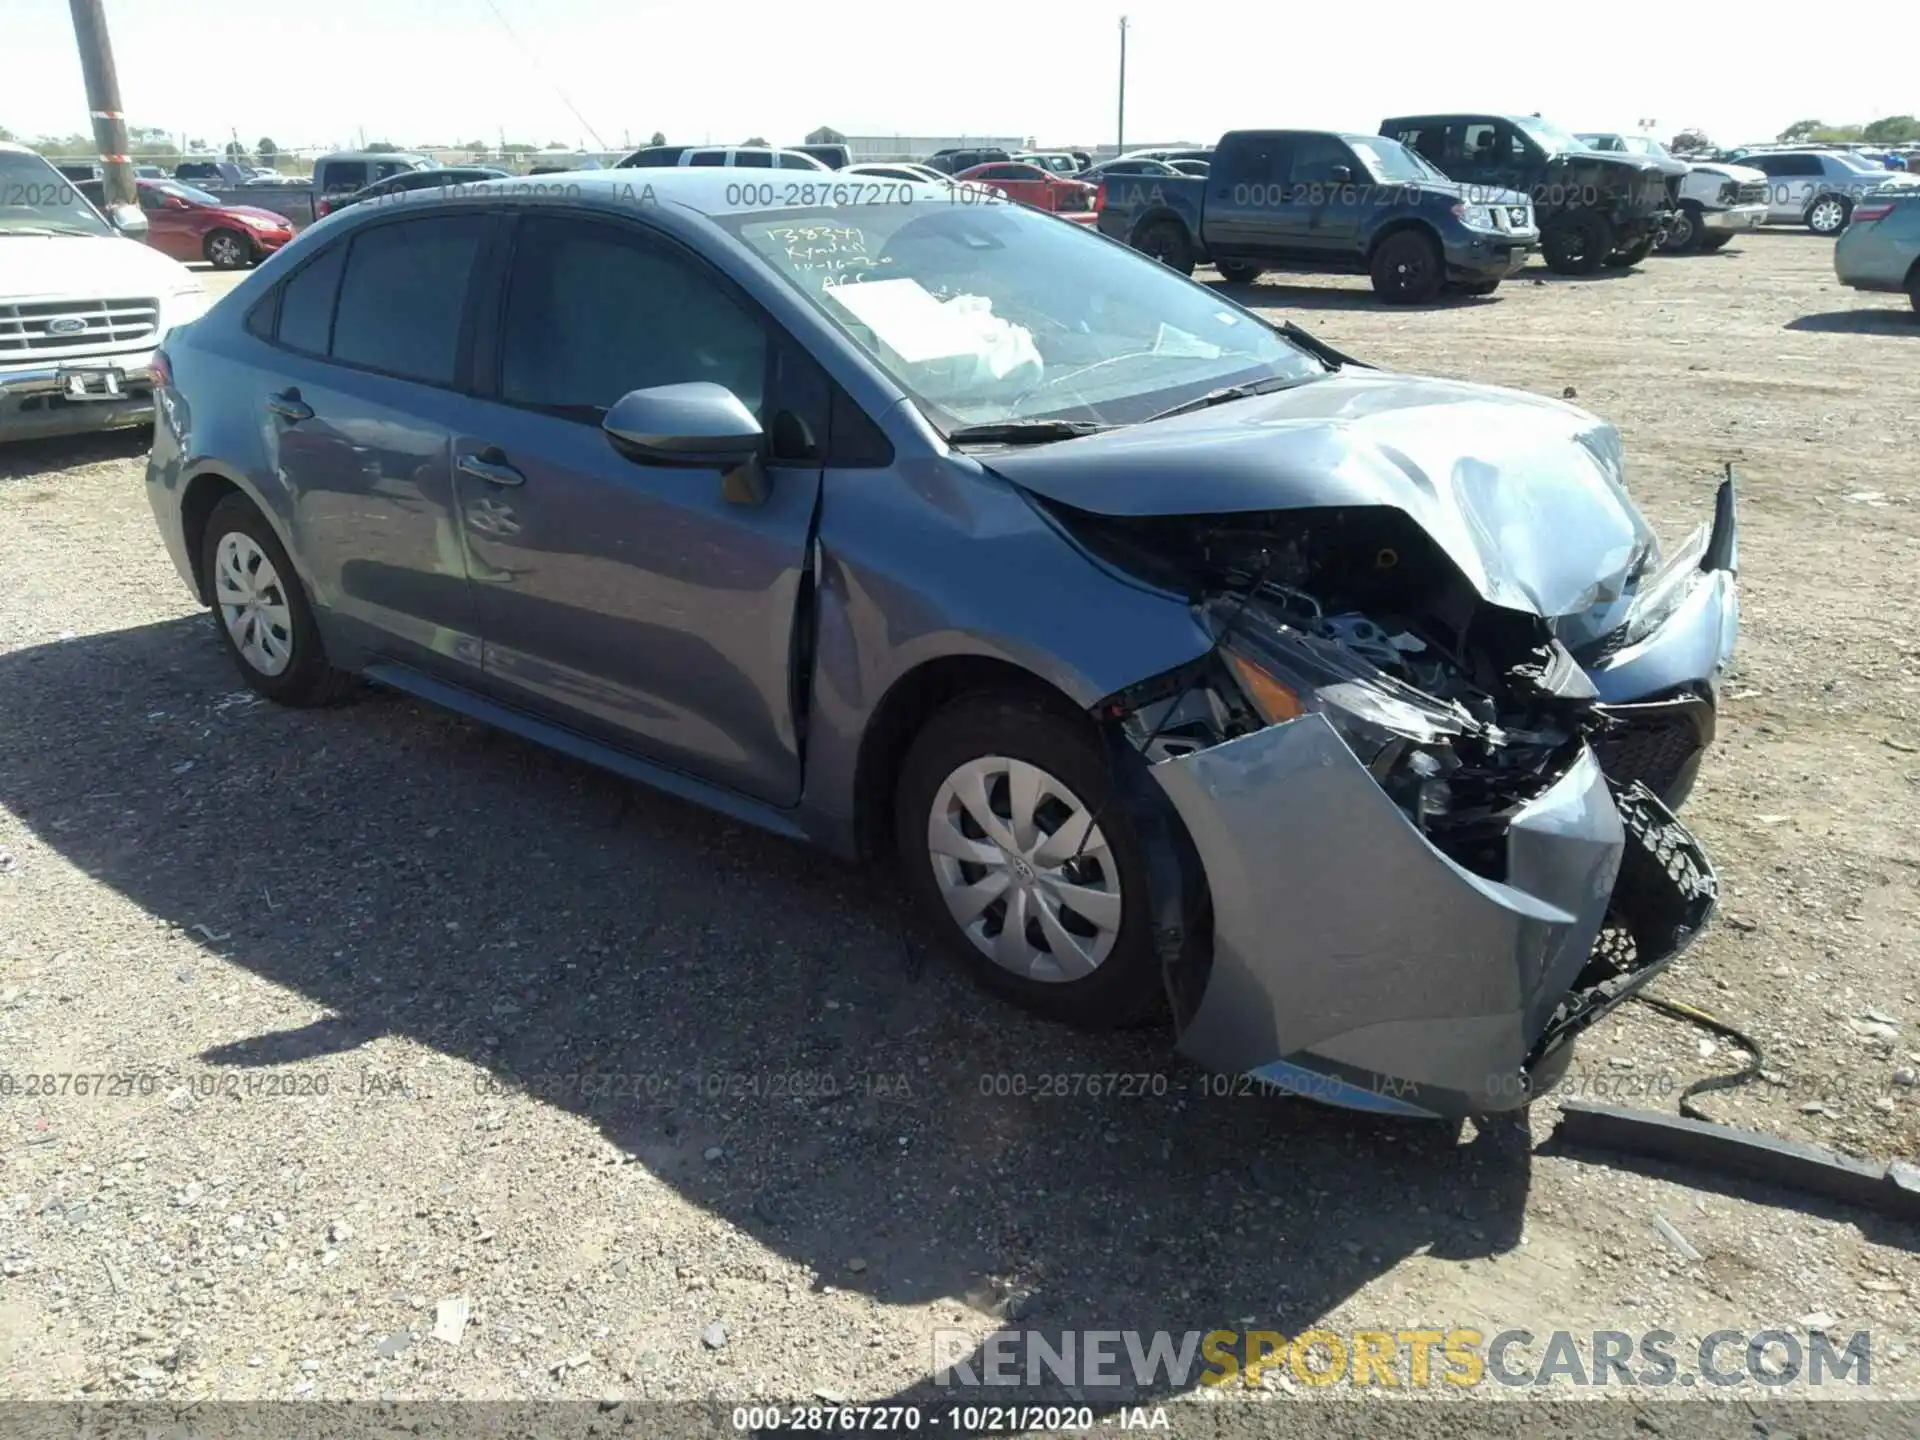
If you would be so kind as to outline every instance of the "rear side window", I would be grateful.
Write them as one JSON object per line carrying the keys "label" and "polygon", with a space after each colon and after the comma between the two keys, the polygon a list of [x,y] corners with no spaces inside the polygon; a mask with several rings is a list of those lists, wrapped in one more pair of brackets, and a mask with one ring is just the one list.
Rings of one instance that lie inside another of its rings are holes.
{"label": "rear side window", "polygon": [[725,152],[716,150],[696,151],[686,161],[688,166],[699,167],[724,167],[726,160]]}
{"label": "rear side window", "polygon": [[356,190],[364,187],[369,181],[366,163],[358,161],[332,162],[325,168],[324,189],[335,190],[345,189]]}
{"label": "rear side window", "polygon": [[773,168],[773,157],[770,153],[762,151],[741,150],[734,153],[733,163],[735,167],[756,168]]}
{"label": "rear side window", "polygon": [[283,285],[277,335],[279,344],[314,355],[326,355],[329,345],[334,305],[346,250],[345,245],[335,245],[303,267]]}
{"label": "rear side window", "polygon": [[542,216],[523,221],[516,243],[502,343],[501,395],[508,402],[564,412],[602,412],[631,389],[708,380],[726,387],[759,416],[765,392],[768,350],[765,329],[710,275],[686,260],[613,227]]}
{"label": "rear side window", "polygon": [[333,359],[405,378],[441,385],[453,383],[470,276],[489,221],[482,216],[427,216],[365,229],[353,237],[341,283],[330,352]]}

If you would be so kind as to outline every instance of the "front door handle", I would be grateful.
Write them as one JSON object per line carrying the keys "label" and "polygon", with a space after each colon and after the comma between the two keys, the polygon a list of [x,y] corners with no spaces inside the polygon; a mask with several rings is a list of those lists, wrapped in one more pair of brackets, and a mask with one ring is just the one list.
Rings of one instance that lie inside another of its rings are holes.
{"label": "front door handle", "polygon": [[314,412],[301,398],[297,387],[290,387],[286,390],[267,396],[266,407],[271,413],[294,423],[313,418]]}
{"label": "front door handle", "polygon": [[524,483],[525,476],[506,461],[503,453],[496,447],[488,447],[476,455],[463,455],[459,457],[456,468],[461,473],[494,485],[505,486],[517,486]]}

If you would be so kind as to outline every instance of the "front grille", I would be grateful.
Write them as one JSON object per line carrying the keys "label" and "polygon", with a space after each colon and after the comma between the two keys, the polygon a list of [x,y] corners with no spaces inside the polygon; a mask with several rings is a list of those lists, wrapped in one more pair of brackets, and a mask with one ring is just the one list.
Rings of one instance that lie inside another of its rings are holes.
{"label": "front grille", "polygon": [[1592,740],[1592,747],[1604,773],[1616,784],[1624,787],[1638,780],[1660,797],[1670,795],[1688,762],[1703,743],[1695,720],[1683,709],[1620,718],[1614,728]]}
{"label": "front grille", "polygon": [[1764,203],[1767,199],[1768,189],[1767,181],[1742,182],[1738,192],[1740,204]]}
{"label": "front grille", "polygon": [[48,357],[55,358],[108,348],[123,347],[157,340],[158,302],[154,297],[117,299],[55,300],[0,304],[0,361]]}

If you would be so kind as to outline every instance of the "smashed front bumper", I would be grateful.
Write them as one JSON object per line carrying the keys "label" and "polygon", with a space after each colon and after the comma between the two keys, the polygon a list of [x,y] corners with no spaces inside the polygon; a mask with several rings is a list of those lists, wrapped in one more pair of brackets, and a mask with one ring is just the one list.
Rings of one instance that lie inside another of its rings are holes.
{"label": "smashed front bumper", "polygon": [[1205,1066],[1342,1106],[1404,1116],[1458,1116],[1520,1107],[1558,1081],[1576,1035],[1667,965],[1705,924],[1716,902],[1713,872],[1696,842],[1644,787],[1614,792],[1589,750],[1549,789],[1514,812],[1499,880],[1467,870],[1427,842],[1324,720],[1310,715],[1152,766],[1149,771],[1184,823],[1205,874],[1212,910],[1211,955],[1169,976],[1182,1054]]}

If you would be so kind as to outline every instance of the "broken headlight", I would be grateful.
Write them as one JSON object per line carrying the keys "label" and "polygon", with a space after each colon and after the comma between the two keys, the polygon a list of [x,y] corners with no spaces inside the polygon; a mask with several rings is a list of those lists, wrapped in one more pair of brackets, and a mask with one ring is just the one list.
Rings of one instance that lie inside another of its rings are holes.
{"label": "broken headlight", "polygon": [[1704,577],[1701,565],[1710,537],[1710,527],[1702,525],[1635,591],[1631,598],[1624,623],[1624,630],[1616,648],[1625,648],[1639,643],[1661,627]]}
{"label": "broken headlight", "polygon": [[1451,744],[1462,735],[1488,735],[1491,728],[1456,702],[1438,699],[1388,674],[1344,642],[1293,627],[1260,610],[1235,611],[1234,602],[1215,602],[1206,608],[1216,634],[1227,636],[1221,650],[1250,704],[1269,725],[1316,713],[1326,720],[1380,785],[1418,823],[1449,808],[1447,775],[1460,767]]}

